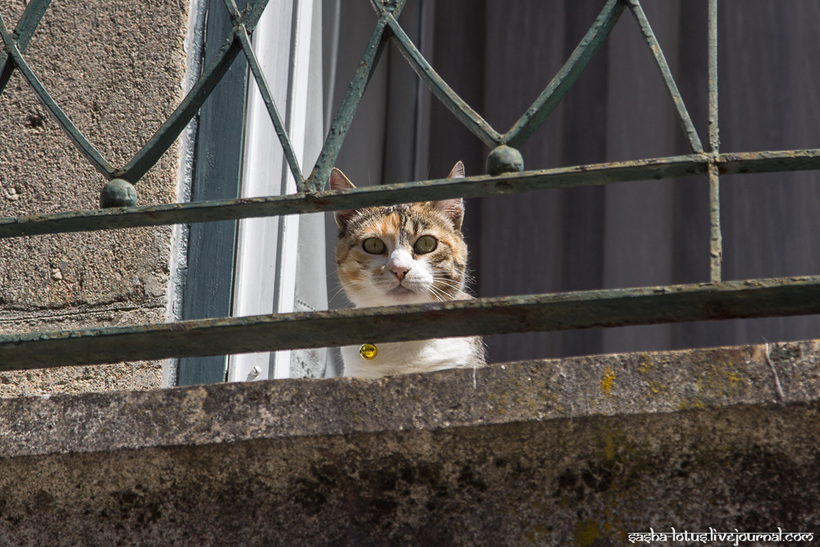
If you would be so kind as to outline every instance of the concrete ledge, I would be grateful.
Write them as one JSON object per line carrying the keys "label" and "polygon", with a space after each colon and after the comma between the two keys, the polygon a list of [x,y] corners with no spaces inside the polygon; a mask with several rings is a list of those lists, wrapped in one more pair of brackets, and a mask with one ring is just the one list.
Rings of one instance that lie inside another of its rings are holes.
{"label": "concrete ledge", "polygon": [[655,530],[722,531],[820,531],[820,347],[813,341],[765,346],[602,356],[501,365],[479,370],[456,370],[378,380],[298,380],[214,385],[145,392],[127,392],[0,400],[0,528],[9,543],[111,543],[115,542],[289,544],[607,544],[624,542],[627,532]]}

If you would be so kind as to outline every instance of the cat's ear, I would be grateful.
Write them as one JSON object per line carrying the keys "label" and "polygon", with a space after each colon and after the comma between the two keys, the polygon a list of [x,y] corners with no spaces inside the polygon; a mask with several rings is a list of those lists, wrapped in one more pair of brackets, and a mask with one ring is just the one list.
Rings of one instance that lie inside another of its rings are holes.
{"label": "cat's ear", "polygon": [[465,177],[465,169],[462,161],[458,161],[451,170],[447,177],[448,178],[460,178]]}
{"label": "cat's ear", "polygon": [[[331,191],[332,190],[346,190],[355,188],[355,186],[346,176],[342,171],[334,167],[331,171],[329,181]],[[339,210],[334,212],[334,218],[338,227],[340,232],[344,232],[347,224],[349,221],[356,213],[356,209],[350,209],[348,210]]]}
{"label": "cat's ear", "polygon": [[[464,203],[462,198],[456,198],[447,200],[432,202],[435,208],[443,212],[453,225],[455,229],[460,230],[462,225],[464,213]],[[447,177],[448,179],[453,178],[463,178],[465,175],[465,169],[462,162],[458,161],[451,170]]]}
{"label": "cat's ear", "polygon": [[347,177],[342,171],[335,167],[333,167],[330,174],[329,182],[331,190],[345,190],[355,188],[355,186]]}

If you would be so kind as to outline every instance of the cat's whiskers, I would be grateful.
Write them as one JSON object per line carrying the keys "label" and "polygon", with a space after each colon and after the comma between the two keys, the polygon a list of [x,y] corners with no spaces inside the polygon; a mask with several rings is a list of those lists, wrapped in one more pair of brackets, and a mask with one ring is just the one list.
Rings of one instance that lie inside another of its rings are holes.
{"label": "cat's whiskers", "polygon": [[463,289],[463,282],[451,279],[440,274],[434,274],[433,278],[434,280],[434,286],[437,285],[439,289],[443,288],[456,290],[454,291],[459,292]]}
{"label": "cat's whiskers", "polygon": [[341,294],[345,291],[343,286],[337,286],[328,297],[329,301],[331,301],[335,299]]}
{"label": "cat's whiskers", "polygon": [[450,292],[457,293],[461,290],[460,283],[441,276],[434,276],[434,283],[429,288],[429,292],[439,301],[445,301],[452,300],[453,296]]}
{"label": "cat's whiskers", "polygon": [[448,295],[441,289],[432,285],[429,292],[437,301],[441,302],[449,300]]}
{"label": "cat's whiskers", "polygon": [[[341,293],[345,292],[345,284],[349,290],[358,291],[366,291],[370,289],[370,285],[367,281],[361,280],[351,279],[347,279],[343,284],[338,287],[335,291],[329,298],[329,300],[335,299]],[[345,293],[349,301],[351,297]]]}
{"label": "cat's whiskers", "polygon": [[456,280],[446,277],[443,274],[437,273],[433,275],[434,282],[443,285],[453,288],[458,288],[463,284]]}

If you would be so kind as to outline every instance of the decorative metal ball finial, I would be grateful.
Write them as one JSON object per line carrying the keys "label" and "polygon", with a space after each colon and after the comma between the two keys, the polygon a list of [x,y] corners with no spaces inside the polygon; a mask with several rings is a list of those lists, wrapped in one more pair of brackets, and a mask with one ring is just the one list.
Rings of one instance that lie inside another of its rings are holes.
{"label": "decorative metal ball finial", "polygon": [[487,158],[486,165],[487,171],[490,175],[495,176],[507,173],[516,173],[524,171],[524,163],[522,155],[517,149],[504,145],[500,145],[491,151]]}
{"label": "decorative metal ball finial", "polygon": [[113,179],[106,184],[101,193],[100,198],[100,208],[125,207],[137,206],[137,193],[135,187],[128,181],[121,179]]}

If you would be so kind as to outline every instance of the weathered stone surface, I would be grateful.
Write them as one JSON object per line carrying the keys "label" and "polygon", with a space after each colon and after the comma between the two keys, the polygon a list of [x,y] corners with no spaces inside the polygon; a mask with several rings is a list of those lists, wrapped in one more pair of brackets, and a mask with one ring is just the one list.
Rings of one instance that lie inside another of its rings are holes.
{"label": "weathered stone surface", "polygon": [[550,544],[605,545],[625,542],[627,532],[648,530],[729,531],[818,531],[820,524],[820,373],[818,341],[764,346],[605,356],[501,365],[477,370],[454,370],[384,379],[289,380],[147,391],[0,400],[0,524],[9,543],[20,543],[305,544]]}
{"label": "weathered stone surface", "polygon": [[[74,123],[115,167],[123,166],[153,134],[182,99],[185,76],[184,42],[188,23],[187,3],[150,0],[143,2],[107,2],[93,5],[71,2],[52,2],[24,54],[39,79]],[[166,316],[171,228],[163,227],[89,233],[54,235],[4,240],[0,246],[0,333],[118,324],[127,319],[139,323],[165,320]],[[15,72],[0,99],[0,215],[9,216],[97,208],[105,180],[75,148],[21,76]],[[174,146],[136,186],[140,204],[175,202],[180,152]],[[13,382],[0,387],[0,395],[28,394],[52,385],[57,392],[66,374],[43,370],[35,375],[18,374]],[[0,0],[0,10],[7,25],[13,28],[27,2]],[[125,381],[112,383],[110,374],[101,375],[91,384],[92,389],[130,388],[128,371],[112,375]],[[152,387],[161,386],[155,365],[146,364],[144,373],[153,376]]]}

